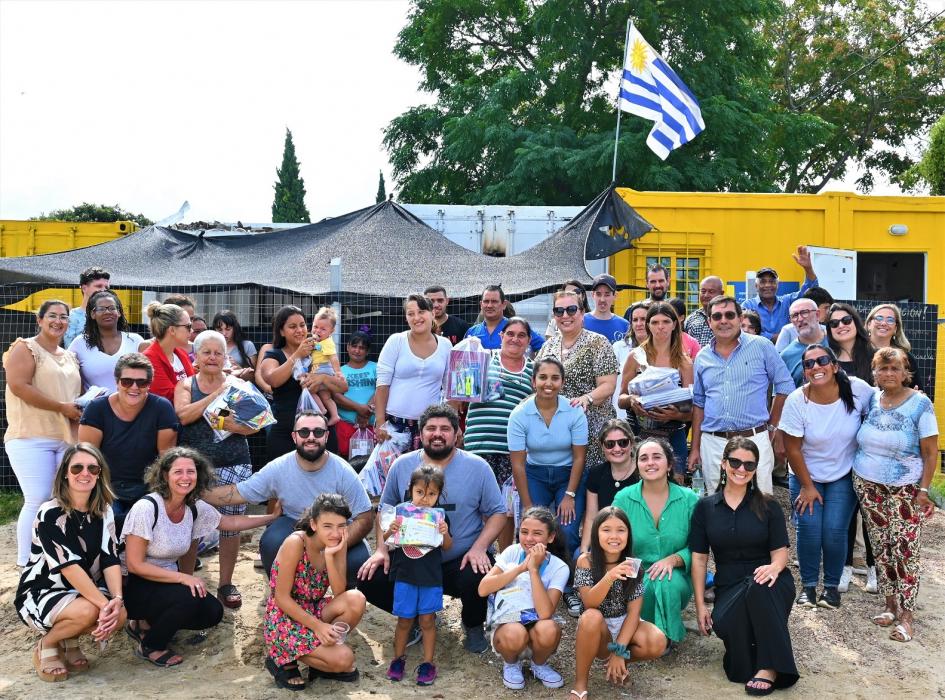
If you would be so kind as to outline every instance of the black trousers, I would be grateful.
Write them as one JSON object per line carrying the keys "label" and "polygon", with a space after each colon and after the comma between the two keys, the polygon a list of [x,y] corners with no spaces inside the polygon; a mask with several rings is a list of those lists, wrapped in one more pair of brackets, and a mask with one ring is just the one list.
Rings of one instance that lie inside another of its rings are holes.
{"label": "black trousers", "polygon": [[[462,556],[442,564],[444,594],[462,600],[462,622],[466,628],[484,625],[487,613],[487,599],[479,596],[478,587],[485,574],[476,573],[468,563],[461,571],[460,566]],[[394,582],[379,568],[370,581],[359,581],[358,588],[370,603],[388,612],[392,612]]]}
{"label": "black trousers", "polygon": [[129,574],[124,596],[129,619],[146,621],[150,627],[142,641],[147,648],[160,650],[167,649],[175,633],[180,629],[203,630],[217,625],[223,618],[223,606],[216,597],[208,593],[205,597],[193,596],[189,588],[181,584],[156,582]]}
{"label": "black trousers", "polygon": [[863,521],[863,537],[865,553],[866,566],[871,567],[875,565],[875,559],[867,530],[865,518],[862,510],[858,504],[852,515],[848,531],[848,538],[847,557],[845,563],[846,566],[852,566],[858,519]]}
{"label": "black trousers", "polygon": [[717,589],[715,604],[712,615],[713,629],[725,645],[723,667],[729,681],[746,684],[759,669],[773,669],[778,672],[774,687],[785,688],[794,685],[799,677],[794,658],[788,627],[788,618],[794,602],[795,587],[793,578],[789,571],[782,571],[774,587],[747,581]]}

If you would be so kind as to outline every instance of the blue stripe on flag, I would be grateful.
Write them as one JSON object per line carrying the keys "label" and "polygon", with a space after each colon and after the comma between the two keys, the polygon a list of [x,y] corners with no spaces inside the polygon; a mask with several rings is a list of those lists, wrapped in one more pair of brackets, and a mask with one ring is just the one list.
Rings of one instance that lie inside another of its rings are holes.
{"label": "blue stripe on flag", "polygon": [[670,138],[660,131],[658,130],[659,124],[657,124],[651,132],[648,138],[653,138],[661,144],[665,146],[667,150],[672,150],[677,146]]}
{"label": "blue stripe on flag", "polygon": [[653,94],[657,94],[657,87],[654,81],[645,81],[641,78],[633,74],[632,72],[624,69],[623,80],[630,83],[638,86]]}
{"label": "blue stripe on flag", "polygon": [[653,65],[659,67],[662,72],[668,77],[679,90],[691,99],[693,103],[698,104],[698,101],[688,88],[679,77],[665,61],[658,56],[653,59]]}
{"label": "blue stripe on flag", "polygon": [[693,131],[698,132],[704,128],[699,123],[690,106],[680,99],[678,95],[671,91],[671,87],[657,80],[657,86],[660,97],[673,106],[686,120]]}
{"label": "blue stripe on flag", "polygon": [[639,105],[654,112],[661,113],[663,112],[662,108],[659,102],[656,102],[638,94],[628,92],[626,89],[621,88],[620,93],[620,98],[630,103]]}

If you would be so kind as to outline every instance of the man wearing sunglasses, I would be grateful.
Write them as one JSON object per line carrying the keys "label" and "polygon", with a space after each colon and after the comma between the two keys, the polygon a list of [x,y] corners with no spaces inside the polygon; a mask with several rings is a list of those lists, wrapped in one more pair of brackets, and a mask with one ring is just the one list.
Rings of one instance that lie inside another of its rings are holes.
{"label": "man wearing sunglasses", "polygon": [[[714,493],[718,486],[723,449],[731,437],[747,437],[759,447],[759,459],[757,483],[762,492],[771,494],[775,451],[782,457],[781,438],[773,432],[779,421],[785,398],[795,387],[787,368],[771,342],[760,336],[742,333],[740,324],[741,308],[732,296],[718,296],[709,303],[709,320],[715,338],[697,356],[694,363],[692,442],[688,463],[689,472],[701,464],[708,494]],[[776,393],[769,411],[768,400],[772,383]]]}
{"label": "man wearing sunglasses", "polygon": [[349,588],[355,587],[357,571],[370,554],[363,540],[373,525],[373,512],[369,497],[353,468],[342,458],[326,450],[329,430],[324,415],[303,411],[296,418],[292,435],[296,450],[271,461],[248,479],[239,483],[212,488],[202,495],[203,500],[215,506],[237,505],[247,503],[261,503],[271,499],[279,499],[282,503],[283,515],[267,527],[260,540],[260,554],[267,577],[277,553],[284,540],[295,530],[297,521],[318,496],[325,493],[341,494],[353,513],[347,529],[347,579]]}
{"label": "man wearing sunglasses", "polygon": [[[501,285],[488,285],[482,293],[480,304],[481,313],[483,320],[469,328],[464,337],[477,337],[485,350],[501,349],[502,338],[501,334],[509,321],[504,315],[508,303]],[[544,337],[532,330],[530,342],[530,348],[533,353],[537,352],[544,343]]]}
{"label": "man wearing sunglasses", "polygon": [[772,267],[764,267],[756,272],[756,283],[757,295],[745,301],[744,308],[758,313],[762,323],[762,335],[775,343],[778,335],[783,326],[789,322],[789,305],[802,296],[809,289],[819,285],[812,264],[810,254],[806,246],[799,246],[792,257],[805,270],[805,281],[798,291],[781,295],[777,294],[779,280],[777,272]]}
{"label": "man wearing sunglasses", "polygon": [[807,298],[801,298],[791,304],[789,316],[793,327],[797,334],[797,339],[793,341],[780,353],[783,360],[794,381],[796,387],[800,387],[804,382],[804,369],[802,365],[802,356],[808,345],[818,345],[827,346],[826,334],[818,321],[818,310],[816,302]]}

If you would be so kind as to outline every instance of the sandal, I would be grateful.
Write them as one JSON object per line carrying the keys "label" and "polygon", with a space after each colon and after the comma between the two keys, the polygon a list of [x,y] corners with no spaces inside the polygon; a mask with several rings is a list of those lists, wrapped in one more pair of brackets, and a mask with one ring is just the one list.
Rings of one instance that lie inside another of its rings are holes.
{"label": "sandal", "polygon": [[[775,686],[775,680],[759,677],[754,677],[745,684],[745,691],[748,695],[757,696],[765,696],[773,693]],[[768,684],[763,688],[753,687],[749,685],[751,683],[763,683]]]}
{"label": "sandal", "polygon": [[894,641],[903,642],[908,642],[912,640],[911,629],[911,624],[908,630],[905,625],[909,623],[901,623],[896,625],[892,632],[890,633],[889,638]]}
{"label": "sandal", "polygon": [[330,672],[317,669],[313,667],[309,667],[308,675],[310,683],[317,678],[321,678],[326,680],[344,682],[357,682],[360,677],[359,670],[356,668],[351,671],[345,672]]}
{"label": "sandal", "polygon": [[588,690],[580,691],[581,692],[571,689],[569,695],[575,695],[577,700],[585,700],[588,694]]}
{"label": "sandal", "polygon": [[125,626],[125,632],[130,639],[138,645],[142,644],[143,634],[140,625],[137,621],[129,620]]}
{"label": "sandal", "polygon": [[63,640],[59,643],[60,649],[64,652],[62,657],[67,668],[70,673],[80,673],[88,670],[89,666],[89,661],[82,652],[79,645],[77,638]]}
{"label": "sandal", "polygon": [[300,691],[305,689],[306,685],[304,680],[300,683],[292,683],[291,680],[297,679],[302,680],[301,674],[298,668],[297,662],[293,661],[279,667],[272,658],[267,657],[265,663],[265,667],[273,677],[277,687],[293,691]]}
{"label": "sandal", "polygon": [[[60,660],[60,653],[58,645],[52,648],[46,648],[42,647],[42,637],[33,651],[33,664],[37,674],[42,681],[49,682],[59,682],[68,679],[68,670],[64,663]],[[56,669],[61,672],[55,673]]]}
{"label": "sandal", "polygon": [[241,607],[242,603],[241,594],[235,585],[231,584],[226,584],[217,588],[217,597],[224,606],[230,609],[237,609]]}
{"label": "sandal", "polygon": [[887,610],[880,614],[873,616],[870,620],[876,625],[882,627],[890,627],[896,621],[897,617],[895,613]]}
{"label": "sandal", "polygon": [[174,651],[168,648],[161,655],[156,658],[151,658],[150,654],[157,652],[158,650],[147,647],[142,643],[137,646],[134,650],[134,655],[156,666],[163,668],[167,668],[182,664],[183,659],[175,662],[169,661],[174,657],[179,655]]}

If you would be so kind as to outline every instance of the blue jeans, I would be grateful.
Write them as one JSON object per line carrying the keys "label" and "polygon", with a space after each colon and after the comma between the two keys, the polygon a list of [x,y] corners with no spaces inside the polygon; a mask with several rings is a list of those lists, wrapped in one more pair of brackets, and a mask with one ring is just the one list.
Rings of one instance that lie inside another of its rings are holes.
{"label": "blue jeans", "polygon": [[[571,466],[543,466],[526,463],[526,474],[530,499],[535,506],[547,506],[554,514],[565,496],[571,472]],[[575,518],[566,526],[559,522],[559,527],[566,540],[567,551],[574,552],[580,545],[580,527],[584,516],[586,497],[586,481],[587,471],[586,468],[576,489],[575,508]]]}
{"label": "blue jeans", "polygon": [[[797,536],[797,553],[803,587],[817,587],[822,554],[825,587],[838,587],[846,557],[848,525],[857,505],[856,497],[852,484],[852,474],[848,474],[842,478],[830,483],[812,482],[824,501],[822,505],[815,501],[813,515],[806,507],[802,515],[794,511],[792,516]],[[789,474],[789,486],[792,503],[797,499],[801,489],[801,484],[794,474]]]}

